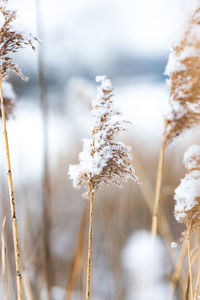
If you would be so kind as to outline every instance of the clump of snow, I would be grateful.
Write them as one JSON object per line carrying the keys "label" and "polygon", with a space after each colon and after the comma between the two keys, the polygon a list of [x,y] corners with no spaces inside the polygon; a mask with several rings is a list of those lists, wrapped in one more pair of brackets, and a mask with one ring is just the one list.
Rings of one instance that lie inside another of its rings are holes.
{"label": "clump of snow", "polygon": [[186,169],[190,170],[194,168],[199,166],[200,168],[200,146],[198,145],[193,145],[184,153],[184,157],[183,162],[185,166]]}
{"label": "clump of snow", "polygon": [[197,201],[200,196],[200,146],[198,145],[193,145],[185,152],[183,161],[187,172],[185,176],[181,181],[181,182],[177,188],[176,187],[174,198],[176,202],[175,207],[175,216],[177,220],[177,221],[182,222],[186,217],[188,212],[197,205],[198,205],[198,201]]}
{"label": "clump of snow", "polygon": [[144,230],[140,230],[132,235],[128,241],[124,249],[122,258],[124,267],[128,272],[129,284],[129,288],[128,299],[148,300],[151,299],[168,299],[168,286],[164,279],[166,272],[166,250],[164,246],[163,241],[157,236],[153,242],[150,233]]}
{"label": "clump of snow", "polygon": [[177,246],[178,246],[176,242],[171,242],[171,248],[177,248]]}
{"label": "clump of snow", "polygon": [[169,108],[168,106],[168,111],[166,115],[166,119],[170,121],[173,121],[175,119],[177,120],[183,117],[186,112],[186,109],[179,103],[181,102],[176,101],[172,101],[170,104]]}
{"label": "clump of snow", "polygon": [[187,212],[193,208],[193,207],[199,203],[195,200],[200,196],[200,171],[193,171],[189,173],[185,175],[185,176],[181,181],[180,185],[176,188],[174,198],[176,202],[175,207],[175,214],[177,221],[181,221],[182,220],[187,216]]}

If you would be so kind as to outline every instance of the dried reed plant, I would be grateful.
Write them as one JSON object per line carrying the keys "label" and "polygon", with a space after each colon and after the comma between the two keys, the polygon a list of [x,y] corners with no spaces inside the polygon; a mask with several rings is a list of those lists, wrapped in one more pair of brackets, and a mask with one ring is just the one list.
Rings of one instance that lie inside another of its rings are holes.
{"label": "dried reed plant", "polygon": [[166,73],[169,77],[168,83],[170,88],[170,101],[169,99],[170,110],[166,117],[165,122],[162,146],[161,144],[156,184],[156,190],[154,202],[154,210],[152,222],[152,234],[154,237],[157,232],[157,222],[159,207],[160,191],[161,193],[162,176],[164,157],[166,146],[169,144],[186,129],[192,128],[200,123],[200,40],[198,32],[200,28],[200,8],[198,7],[190,18],[183,33],[178,41],[172,47],[168,63],[166,69]]}
{"label": "dried reed plant", "polygon": [[[186,175],[181,181],[180,185],[176,189],[174,198],[176,202],[175,207],[175,217],[178,222],[183,222],[186,226],[186,233],[182,235],[187,235],[188,251],[189,267],[190,281],[191,295],[192,299],[195,299],[197,295],[198,290],[196,287],[196,292],[194,296],[193,281],[192,273],[191,254],[191,249],[190,242],[191,236],[195,228],[199,228],[200,222],[200,177],[200,146],[196,145],[192,145],[185,154],[183,160],[186,170]],[[197,285],[199,285],[199,274],[197,282]]]}
{"label": "dried reed plant", "polygon": [[90,284],[91,262],[92,238],[93,208],[93,201],[94,195],[102,184],[108,185],[113,184],[117,186],[121,186],[122,182],[126,182],[130,178],[138,181],[131,163],[132,162],[131,149],[120,142],[115,141],[116,135],[126,129],[128,122],[124,121],[120,116],[120,112],[115,107],[113,101],[113,90],[111,82],[106,76],[97,76],[96,81],[102,83],[98,88],[96,99],[93,100],[92,105],[92,114],[94,119],[94,123],[91,132],[92,138],[84,140],[83,150],[79,155],[80,164],[76,165],[70,165],[69,172],[70,177],[73,181],[75,188],[80,188],[83,184],[86,190],[85,197],[90,199],[89,233],[88,246],[87,278],[86,289],[86,300],[89,300],[90,296]]}
{"label": "dried reed plant", "polygon": [[13,62],[12,54],[17,52],[25,46],[30,45],[34,51],[35,47],[32,42],[37,39],[18,30],[16,26],[17,13],[15,10],[11,10],[7,8],[8,0],[2,0],[0,4],[1,22],[2,26],[0,28],[0,86],[1,108],[1,113],[3,125],[6,157],[7,166],[8,174],[8,181],[10,200],[12,223],[14,245],[15,257],[16,269],[17,291],[18,300],[21,300],[23,296],[22,293],[22,286],[21,275],[20,258],[19,251],[18,234],[16,214],[15,205],[12,176],[10,158],[8,138],[7,132],[5,104],[4,101],[2,85],[2,80],[6,78],[9,71],[14,71],[23,81],[28,79],[22,73],[20,69],[14,61]]}

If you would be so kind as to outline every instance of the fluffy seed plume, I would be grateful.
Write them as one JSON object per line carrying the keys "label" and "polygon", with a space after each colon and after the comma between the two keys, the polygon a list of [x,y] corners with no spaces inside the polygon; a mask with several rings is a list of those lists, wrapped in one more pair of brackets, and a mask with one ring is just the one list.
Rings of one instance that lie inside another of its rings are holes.
{"label": "fluffy seed plume", "polygon": [[29,34],[24,33],[17,29],[15,22],[17,18],[17,11],[13,10],[7,9],[8,0],[2,0],[0,3],[0,15],[1,19],[0,26],[0,77],[1,79],[6,77],[9,70],[14,71],[21,79],[26,81],[28,78],[23,75],[20,69],[14,62],[12,58],[12,54],[18,52],[22,48],[23,48],[27,45],[31,46],[34,51],[35,47],[33,44],[34,41],[38,41],[38,39]]}
{"label": "fluffy seed plume", "polygon": [[121,142],[115,141],[116,135],[126,129],[128,122],[121,120],[120,113],[115,107],[113,103],[113,90],[111,82],[106,76],[97,76],[96,81],[101,83],[97,90],[97,94],[96,99],[93,100],[92,105],[92,114],[94,121],[93,127],[91,133],[91,139],[85,139],[83,143],[83,150],[79,155],[80,164],[76,165],[70,165],[69,172],[70,177],[73,181],[75,188],[79,188],[84,183],[87,191],[92,181],[94,192],[97,191],[101,183],[109,184],[111,183],[115,185],[120,186],[122,182],[126,182],[130,177],[137,181],[136,175],[131,163],[132,161],[131,148],[126,146]]}
{"label": "fluffy seed plume", "polygon": [[200,219],[200,145],[194,145],[189,148],[187,152],[185,152],[183,162],[185,166],[186,170],[186,175],[181,181],[180,185],[176,189],[174,198],[176,202],[175,207],[175,216],[177,221],[184,223],[192,229],[195,225],[199,223]]}
{"label": "fluffy seed plume", "polygon": [[170,111],[166,117],[167,123],[167,140],[169,144],[175,137],[180,135],[185,129],[189,129],[199,124],[200,122],[200,37],[199,33],[200,29],[200,8],[197,8],[193,15],[191,17],[183,34],[180,39],[172,48],[169,58],[168,64],[166,68],[166,73],[169,77],[170,95]]}
{"label": "fluffy seed plume", "polygon": [[[5,116],[7,120],[11,118],[14,114],[14,112],[16,105],[16,95],[11,84],[9,82],[5,81],[4,81],[2,85],[3,85],[4,103],[5,112]],[[0,117],[2,117],[1,108],[0,109]]]}

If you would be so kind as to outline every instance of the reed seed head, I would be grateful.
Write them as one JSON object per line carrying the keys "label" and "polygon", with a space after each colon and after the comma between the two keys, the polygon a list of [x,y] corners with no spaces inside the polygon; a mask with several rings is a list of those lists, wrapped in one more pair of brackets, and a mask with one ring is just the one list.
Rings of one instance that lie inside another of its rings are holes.
{"label": "reed seed head", "polygon": [[167,124],[167,140],[169,144],[173,139],[181,134],[185,129],[189,129],[199,124],[200,122],[200,37],[199,33],[200,29],[200,8],[197,8],[196,10],[189,20],[187,26],[180,39],[177,43],[173,45],[169,58],[168,64],[166,68],[166,73],[169,77],[170,95],[170,113],[166,116]]}
{"label": "reed seed head", "polygon": [[15,72],[21,79],[26,81],[28,78],[24,76],[19,67],[15,64],[13,60],[12,55],[17,52],[21,49],[28,45],[30,45],[33,50],[35,50],[34,41],[38,41],[38,39],[30,34],[27,34],[18,30],[16,26],[15,22],[17,18],[17,11],[13,10],[7,9],[8,0],[2,0],[0,4],[0,10],[2,19],[3,17],[3,22],[1,22],[0,31],[0,79],[5,78],[10,70]]}
{"label": "reed seed head", "polygon": [[120,187],[122,182],[126,182],[130,178],[137,180],[132,164],[131,148],[126,146],[121,142],[115,140],[117,134],[125,130],[126,130],[128,122],[121,119],[120,112],[115,107],[113,101],[113,90],[111,82],[106,76],[97,76],[95,81],[100,82],[100,86],[97,89],[97,95],[92,104],[92,114],[94,122],[91,132],[91,138],[84,140],[83,146],[83,150],[79,155],[80,164],[76,165],[70,165],[69,172],[70,177],[73,181],[75,188],[79,188],[84,183],[87,191],[92,182],[93,190],[96,192],[102,183],[107,185],[111,183]]}

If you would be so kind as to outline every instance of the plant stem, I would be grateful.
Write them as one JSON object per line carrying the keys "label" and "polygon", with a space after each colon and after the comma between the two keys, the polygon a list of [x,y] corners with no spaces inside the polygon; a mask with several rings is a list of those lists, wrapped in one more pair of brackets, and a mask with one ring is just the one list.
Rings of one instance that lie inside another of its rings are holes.
{"label": "plant stem", "polygon": [[159,160],[158,167],[156,183],[156,189],[154,202],[154,206],[152,220],[152,229],[151,231],[153,239],[155,237],[157,233],[158,221],[158,217],[159,205],[160,195],[162,180],[163,165],[164,161],[165,147],[166,149],[167,133],[166,131],[167,127],[167,122],[165,119],[165,124],[163,137],[162,144],[160,150]]}
{"label": "plant stem", "polygon": [[194,300],[194,296],[193,283],[192,270],[191,255],[191,250],[190,241],[190,237],[187,238],[188,250],[188,258],[189,268],[190,282],[191,298],[193,300]]}
{"label": "plant stem", "polygon": [[92,231],[93,213],[93,195],[94,197],[93,188],[93,184],[94,183],[90,182],[90,209],[89,226],[89,230],[88,247],[88,254],[87,269],[87,273],[86,290],[86,300],[89,300],[90,298],[90,281],[91,265],[91,261],[92,243]]}
{"label": "plant stem", "polygon": [[185,258],[187,251],[187,240],[184,240],[180,254],[180,256],[178,260],[177,264],[171,278],[171,284],[170,299],[172,300],[174,296],[174,294],[176,287],[177,283],[180,281],[181,277],[181,273]]}
{"label": "plant stem", "polygon": [[12,176],[10,158],[9,148],[7,131],[4,104],[3,94],[2,87],[2,79],[0,79],[0,88],[1,106],[2,120],[3,124],[4,136],[5,147],[8,176],[8,183],[10,200],[10,204],[12,220],[12,227],[13,235],[14,247],[15,257],[16,271],[17,291],[18,300],[22,300],[22,283],[20,265],[19,245],[18,240],[17,217],[16,219],[16,217],[15,204],[13,186]]}
{"label": "plant stem", "polygon": [[196,287],[195,291],[194,300],[198,299],[197,298],[200,284],[200,226],[199,229],[199,250],[198,248],[199,256],[199,265],[198,269],[199,267],[197,278]]}
{"label": "plant stem", "polygon": [[83,256],[84,256],[83,249],[84,242],[86,230],[86,226],[88,214],[88,210],[89,204],[87,200],[84,205],[83,211],[82,214],[82,219],[80,225],[79,233],[78,234],[76,243],[76,247],[72,261],[72,263],[69,274],[69,278],[66,287],[66,291],[65,300],[71,300],[72,295],[78,275],[82,266]]}

